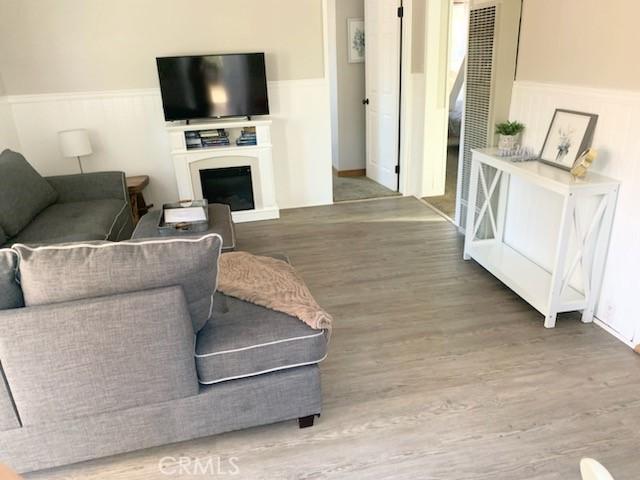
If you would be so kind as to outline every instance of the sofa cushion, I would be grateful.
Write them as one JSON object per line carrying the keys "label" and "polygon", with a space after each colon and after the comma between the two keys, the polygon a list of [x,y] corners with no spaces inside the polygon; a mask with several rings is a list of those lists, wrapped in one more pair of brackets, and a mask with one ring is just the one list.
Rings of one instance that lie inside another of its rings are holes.
{"label": "sofa cushion", "polygon": [[19,308],[24,306],[24,303],[22,291],[16,279],[18,259],[16,252],[9,249],[0,249],[0,310]]}
{"label": "sofa cushion", "polygon": [[11,243],[32,244],[42,244],[65,243],[77,241],[104,240],[116,240],[118,231],[122,226],[121,219],[128,214],[128,204],[123,200],[107,199],[82,202],[62,203],[51,205],[34,218],[32,222],[13,239]]}
{"label": "sofa cushion", "polygon": [[0,313],[0,357],[23,426],[30,426],[169,401],[196,395],[199,390],[193,357],[194,337],[185,299],[180,286],[165,288],[88,300],[7,311]]}
{"label": "sofa cushion", "polygon": [[43,210],[56,201],[58,194],[48,182],[36,172],[21,154],[5,149],[0,155],[0,224],[8,238],[16,235],[23,229]]}
{"label": "sofa cushion", "polygon": [[218,234],[210,234],[197,238],[175,238],[95,244],[82,243],[33,247],[17,244],[12,247],[19,254],[21,283],[26,306],[43,305],[104,296],[176,285],[182,286],[188,303],[194,330],[198,331],[204,326],[211,315],[213,296],[216,288],[218,262],[222,241]]}
{"label": "sofa cushion", "polygon": [[227,309],[226,313],[217,313],[198,334],[196,346],[196,363],[200,384],[212,384],[234,379],[253,376],[269,372],[318,363],[324,359],[327,352],[327,331],[313,330],[297,318],[230,297],[226,297]]}
{"label": "sofa cushion", "polygon": [[13,403],[13,399],[11,395],[1,363],[0,364],[0,432],[20,428],[20,422]]}

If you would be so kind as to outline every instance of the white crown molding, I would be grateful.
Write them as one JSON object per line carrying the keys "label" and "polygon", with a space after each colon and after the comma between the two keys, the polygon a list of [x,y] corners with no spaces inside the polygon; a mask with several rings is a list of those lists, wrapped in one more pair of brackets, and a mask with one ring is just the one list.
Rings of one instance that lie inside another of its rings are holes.
{"label": "white crown molding", "polygon": [[640,101],[640,91],[619,89],[603,88],[592,87],[557,83],[553,83],[526,81],[514,81],[514,90],[535,90],[545,92],[561,93],[574,96],[588,96],[598,98],[605,98],[609,101],[613,100],[627,103],[630,101]]}
{"label": "white crown molding", "polygon": [[[48,102],[75,100],[87,100],[113,98],[136,97],[160,97],[160,88],[147,88],[145,89],[132,89],[97,91],[73,92],[62,92],[35,94],[9,95],[4,97],[0,97],[0,103],[18,104]],[[316,87],[326,84],[325,78],[318,78],[316,79],[286,80],[274,81],[268,81],[268,88],[306,87]]]}

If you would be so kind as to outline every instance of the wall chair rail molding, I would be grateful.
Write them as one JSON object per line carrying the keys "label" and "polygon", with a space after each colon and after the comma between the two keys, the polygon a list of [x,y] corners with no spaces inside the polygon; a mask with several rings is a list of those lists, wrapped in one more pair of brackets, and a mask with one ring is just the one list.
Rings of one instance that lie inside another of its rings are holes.
{"label": "wall chair rail molding", "polygon": [[[640,342],[640,305],[635,300],[640,285],[637,274],[640,269],[640,252],[637,247],[637,240],[640,236],[640,224],[637,220],[637,207],[640,202],[640,165],[637,160],[640,146],[640,92],[612,89],[602,89],[561,84],[515,81],[510,116],[528,125],[523,137],[524,146],[540,150],[555,108],[592,112],[599,115],[592,146],[600,152],[590,171],[621,180],[601,295],[597,304],[595,323],[606,326],[606,330],[632,347]],[[550,215],[558,215],[562,206],[560,201],[517,182],[511,188],[513,214],[508,219],[505,235],[509,242],[540,265],[549,268],[553,261],[551,239],[556,237],[557,231],[544,222],[536,222],[529,214],[531,208],[542,209]],[[575,242],[569,249],[575,249]]]}
{"label": "wall chair rail molding", "polygon": [[49,93],[37,94],[11,95],[5,97],[8,103],[12,104],[33,103],[53,102],[58,101],[100,99],[135,97],[160,97],[160,92],[158,88],[147,88],[145,89],[132,89],[120,90],[98,91],[76,92]]}

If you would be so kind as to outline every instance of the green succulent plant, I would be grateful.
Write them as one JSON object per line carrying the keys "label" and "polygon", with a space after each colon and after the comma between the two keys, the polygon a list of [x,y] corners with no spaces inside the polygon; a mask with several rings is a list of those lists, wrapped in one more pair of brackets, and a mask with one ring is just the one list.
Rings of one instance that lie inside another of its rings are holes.
{"label": "green succulent plant", "polygon": [[496,124],[495,133],[503,135],[516,135],[524,130],[526,128],[523,124],[516,121],[507,121]]}

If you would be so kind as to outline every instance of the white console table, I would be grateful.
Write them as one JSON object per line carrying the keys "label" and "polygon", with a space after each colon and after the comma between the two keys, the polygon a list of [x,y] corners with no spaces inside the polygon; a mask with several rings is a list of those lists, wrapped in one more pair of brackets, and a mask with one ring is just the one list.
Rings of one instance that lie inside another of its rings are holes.
{"label": "white console table", "polygon": [[[473,155],[464,251],[464,260],[473,259],[490,272],[545,316],[544,326],[549,329],[555,327],[557,313],[583,310],[582,321],[586,323],[593,320],[595,305],[599,296],[619,187],[618,181],[593,173],[588,173],[585,179],[576,179],[568,172],[536,161],[526,162],[513,162],[506,158],[496,156],[496,149],[473,150]],[[513,176],[542,188],[545,193],[560,195],[563,203],[553,267],[549,272],[504,242],[505,223],[509,206],[509,184]],[[595,199],[596,205],[586,226],[577,213],[578,207]],[[572,279],[579,264],[582,268],[582,285],[576,285]],[[569,253],[569,238],[574,235],[577,251]],[[486,238],[477,238],[482,225]],[[489,184],[487,172],[496,171]]]}

